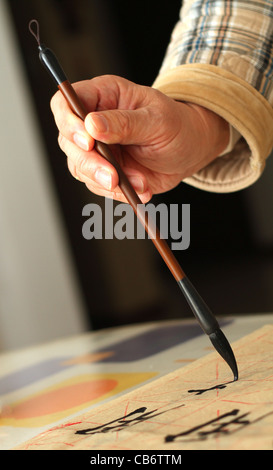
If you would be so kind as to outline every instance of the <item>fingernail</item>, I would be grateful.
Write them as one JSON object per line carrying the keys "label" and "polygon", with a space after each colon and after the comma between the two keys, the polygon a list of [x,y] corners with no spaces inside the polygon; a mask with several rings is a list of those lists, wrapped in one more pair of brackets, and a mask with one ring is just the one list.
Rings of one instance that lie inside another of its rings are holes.
{"label": "fingernail", "polygon": [[107,132],[108,128],[108,123],[104,116],[96,114],[95,115],[91,115],[90,118],[91,122],[98,132],[103,133]]}
{"label": "fingernail", "polygon": [[104,187],[106,189],[110,190],[112,187],[112,176],[110,172],[106,170],[102,169],[98,169],[95,174],[95,178],[97,182],[97,183]]}
{"label": "fingernail", "polygon": [[144,184],[141,178],[137,176],[130,176],[128,178],[131,184],[137,192],[142,193],[144,192]]}
{"label": "fingernail", "polygon": [[89,150],[89,143],[85,136],[81,134],[77,133],[76,132],[73,136],[74,143],[79,147],[84,150],[87,151]]}

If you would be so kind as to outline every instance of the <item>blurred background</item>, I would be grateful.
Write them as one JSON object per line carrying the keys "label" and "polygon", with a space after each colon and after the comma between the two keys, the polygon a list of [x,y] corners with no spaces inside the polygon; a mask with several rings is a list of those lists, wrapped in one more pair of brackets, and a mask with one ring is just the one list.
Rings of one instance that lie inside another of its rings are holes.
{"label": "blurred background", "polygon": [[[90,193],[83,185],[72,178],[67,170],[66,159],[57,146],[57,132],[49,106],[50,98],[55,92],[55,86],[39,62],[35,40],[28,32],[28,22],[36,17],[40,24],[42,41],[55,51],[71,82],[106,74],[115,74],[144,85],[151,85],[157,75],[173,28],[178,18],[181,0],[146,0],[135,2],[119,0],[0,0],[0,124],[1,146],[0,169],[0,351],[22,347],[105,327],[148,321],[193,317],[174,280],[150,240],[85,240],[82,235],[82,209],[87,203],[96,202],[104,209],[104,200]],[[191,244],[188,250],[175,252],[184,270],[217,316],[268,312],[273,310],[273,161],[271,157],[260,181],[244,191],[226,195],[206,193],[183,184],[170,192],[154,198],[153,203],[191,204]]]}

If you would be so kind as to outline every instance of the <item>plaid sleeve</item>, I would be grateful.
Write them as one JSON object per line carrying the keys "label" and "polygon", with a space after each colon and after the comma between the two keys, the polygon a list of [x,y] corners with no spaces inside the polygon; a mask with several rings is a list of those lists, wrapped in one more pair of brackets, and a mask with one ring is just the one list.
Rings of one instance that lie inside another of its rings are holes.
{"label": "plaid sleeve", "polygon": [[273,104],[273,1],[229,0],[185,0],[180,12],[180,20],[175,27],[161,71],[183,64],[201,63],[219,66],[234,73],[245,80],[255,88]]}
{"label": "plaid sleeve", "polygon": [[266,159],[273,146],[273,1],[249,0],[184,0],[179,20],[175,27],[160,70],[154,86],[176,99],[190,101],[211,109],[226,119],[243,137],[236,145],[234,150],[220,162],[220,158],[213,162],[210,167],[189,179],[188,182],[204,189],[215,191],[231,191],[243,188],[257,180],[264,168]]}

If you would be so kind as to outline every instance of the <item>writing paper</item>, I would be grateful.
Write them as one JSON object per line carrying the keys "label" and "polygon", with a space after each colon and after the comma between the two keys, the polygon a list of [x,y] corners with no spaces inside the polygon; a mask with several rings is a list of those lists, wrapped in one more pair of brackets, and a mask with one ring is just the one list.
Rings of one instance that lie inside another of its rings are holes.
{"label": "writing paper", "polygon": [[216,351],[180,369],[174,371],[124,395],[49,430],[21,445],[17,449],[49,450],[54,449],[77,450],[82,449],[95,450],[162,450],[166,451],[194,449],[203,450],[260,450],[273,449],[273,325],[267,325],[236,342],[232,346],[238,363],[239,373],[239,381],[233,382],[232,372]]}

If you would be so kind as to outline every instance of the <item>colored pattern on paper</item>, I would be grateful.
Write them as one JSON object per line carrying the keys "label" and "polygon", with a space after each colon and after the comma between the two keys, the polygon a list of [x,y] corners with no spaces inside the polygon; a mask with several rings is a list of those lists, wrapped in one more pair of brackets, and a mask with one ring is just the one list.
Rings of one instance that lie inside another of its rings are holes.
{"label": "colored pattern on paper", "polygon": [[59,383],[41,392],[27,398],[3,407],[0,419],[0,426],[27,427],[34,427],[52,423],[69,415],[75,413],[100,401],[131,387],[144,382],[155,376],[155,373],[119,373],[115,374],[90,374],[73,378],[69,380]]}
{"label": "colored pattern on paper", "polygon": [[99,349],[86,354],[82,356],[65,356],[55,357],[41,361],[26,367],[22,367],[18,370],[6,375],[0,377],[0,395],[6,394],[35,383],[42,379],[49,377],[71,367],[81,364],[96,363],[126,363],[145,359],[190,340],[203,334],[202,330],[198,324],[185,324],[183,325],[171,325],[156,327],[132,336],[127,339],[123,339],[113,343],[107,348]]}
{"label": "colored pattern on paper", "polygon": [[47,431],[19,447],[21,449],[62,449],[159,450],[163,451],[194,449],[230,450],[241,449],[272,449],[273,423],[273,401],[272,397],[273,367],[272,351],[273,345],[273,326],[267,326],[238,341],[233,345],[239,368],[239,381],[233,382],[229,368],[217,353],[213,353],[183,368],[151,382],[116,399],[110,405],[106,403],[78,417],[77,423],[71,421]]}

